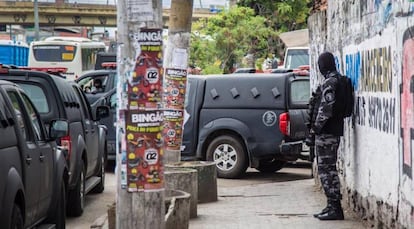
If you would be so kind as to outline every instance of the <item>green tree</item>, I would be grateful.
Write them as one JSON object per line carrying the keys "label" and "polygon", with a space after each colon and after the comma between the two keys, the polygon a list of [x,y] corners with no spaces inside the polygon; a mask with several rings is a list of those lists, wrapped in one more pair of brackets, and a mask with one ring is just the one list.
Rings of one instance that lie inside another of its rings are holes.
{"label": "green tree", "polygon": [[[266,25],[266,20],[263,16],[256,15],[253,9],[245,7],[234,7],[227,11],[224,11],[215,16],[211,17],[207,20],[201,20],[193,24],[190,57],[190,63],[205,69],[209,69],[210,73],[216,73],[219,69],[225,73],[230,73],[235,65],[242,62],[242,58],[248,54],[254,58],[261,57],[266,57],[272,49],[269,43],[269,39],[272,39],[278,35],[272,28]],[[248,65],[254,67],[254,61]]]}
{"label": "green tree", "polygon": [[265,17],[271,27],[280,32],[285,32],[300,29],[307,28],[307,19],[310,12],[310,8],[311,0],[239,0],[237,4],[240,6],[249,7],[255,10],[255,14]]}
{"label": "green tree", "polygon": [[[240,6],[248,7],[254,9],[256,14],[262,16],[266,18],[267,25],[277,31],[279,34],[285,32],[294,30],[307,28],[307,19],[309,15],[312,2],[311,0],[239,0],[237,4]],[[284,45],[279,38],[273,40],[269,42],[273,48],[273,52],[278,56],[283,56],[284,50]]]}

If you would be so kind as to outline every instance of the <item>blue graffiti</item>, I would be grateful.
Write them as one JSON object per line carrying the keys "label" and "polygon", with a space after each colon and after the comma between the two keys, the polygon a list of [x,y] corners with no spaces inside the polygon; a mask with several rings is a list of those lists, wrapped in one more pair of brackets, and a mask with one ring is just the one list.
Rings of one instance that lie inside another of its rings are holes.
{"label": "blue graffiti", "polygon": [[338,58],[339,57],[334,56],[336,68],[338,71],[339,72],[341,72],[341,67],[340,62]]}
{"label": "blue graffiti", "polygon": [[391,17],[392,13],[392,3],[390,2],[388,2],[384,8],[382,22],[383,25],[389,24],[388,23]]}
{"label": "blue graffiti", "polygon": [[381,4],[382,0],[375,0],[374,4],[375,4],[376,11],[378,11],[379,7]]}
{"label": "blue graffiti", "polygon": [[345,76],[346,74],[350,78],[355,89],[356,91],[358,88],[359,84],[359,80],[361,76],[361,55],[359,51],[358,53],[346,55],[345,60]]}

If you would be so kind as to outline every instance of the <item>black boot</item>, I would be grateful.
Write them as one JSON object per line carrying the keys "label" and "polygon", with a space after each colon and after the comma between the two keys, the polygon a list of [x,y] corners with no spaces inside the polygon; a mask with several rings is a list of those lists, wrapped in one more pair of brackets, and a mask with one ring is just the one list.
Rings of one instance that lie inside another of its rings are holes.
{"label": "black boot", "polygon": [[320,220],[344,220],[344,216],[342,207],[340,202],[335,202],[332,206],[326,213],[318,215],[317,218]]}
{"label": "black boot", "polygon": [[331,202],[329,201],[328,200],[327,206],[319,213],[314,214],[312,215],[316,218],[318,218],[318,216],[324,214],[328,212],[332,206]]}

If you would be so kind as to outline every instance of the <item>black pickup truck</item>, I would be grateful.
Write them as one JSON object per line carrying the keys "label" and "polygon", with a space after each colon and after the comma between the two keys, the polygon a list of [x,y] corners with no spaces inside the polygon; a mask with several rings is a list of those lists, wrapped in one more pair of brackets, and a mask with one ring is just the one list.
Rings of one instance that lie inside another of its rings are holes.
{"label": "black pickup truck", "polygon": [[99,123],[99,119],[109,116],[109,108],[106,106],[91,107],[85,95],[79,86],[74,82],[67,81],[61,77],[44,72],[28,70],[0,68],[0,79],[11,81],[19,85],[30,97],[38,111],[43,122],[48,128],[52,119],[63,119],[68,121],[69,125],[69,131],[67,135],[57,139],[58,145],[64,148],[68,151],[66,158],[69,169],[67,214],[71,216],[80,216],[83,212],[84,208],[85,196],[89,191],[100,193],[104,191],[105,171],[105,166],[107,155],[107,144],[106,140],[107,128]]}
{"label": "black pickup truck", "polygon": [[309,77],[308,73],[287,71],[283,73],[253,74],[246,73],[223,75],[193,76],[188,77],[183,136],[183,143],[181,152],[182,160],[207,160],[216,162],[219,177],[228,178],[240,177],[246,170],[248,166],[255,168],[262,172],[274,172],[281,169],[287,161],[295,161],[300,158],[306,159],[308,153],[303,152],[303,141],[307,134],[306,122],[307,118],[307,106],[310,95]]}
{"label": "black pickup truck", "polygon": [[0,80],[0,187],[0,227],[6,229],[29,228],[41,226],[52,227],[60,229],[65,228],[65,214],[66,192],[68,177],[68,170],[65,159],[65,151],[58,148],[56,142],[57,138],[67,135],[68,131],[68,125],[67,121],[56,119],[51,120],[47,131],[36,109],[26,93],[18,86],[10,82]]}

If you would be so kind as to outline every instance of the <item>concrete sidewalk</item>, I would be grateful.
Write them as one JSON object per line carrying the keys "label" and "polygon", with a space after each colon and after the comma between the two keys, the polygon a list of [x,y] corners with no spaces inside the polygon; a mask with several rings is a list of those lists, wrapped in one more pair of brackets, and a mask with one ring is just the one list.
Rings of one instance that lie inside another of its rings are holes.
{"label": "concrete sidewalk", "polygon": [[318,212],[325,207],[326,200],[322,192],[315,187],[313,179],[305,179],[305,180],[271,183],[234,187],[218,187],[219,200],[215,202],[202,204],[198,204],[198,217],[190,220],[190,229],[285,229],[283,228],[292,229],[358,229],[367,228],[360,220],[353,216],[353,213],[344,209],[345,217],[345,221],[321,221],[313,217],[314,213]]}

